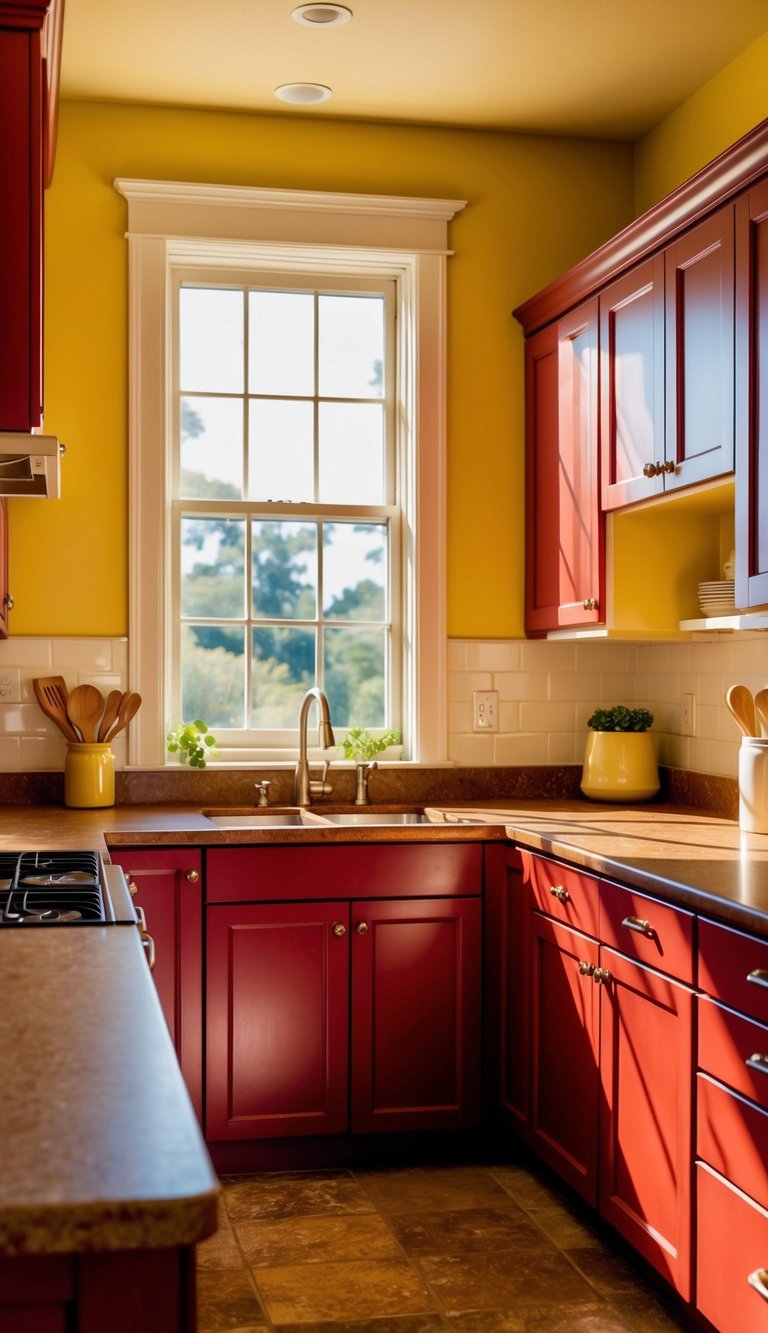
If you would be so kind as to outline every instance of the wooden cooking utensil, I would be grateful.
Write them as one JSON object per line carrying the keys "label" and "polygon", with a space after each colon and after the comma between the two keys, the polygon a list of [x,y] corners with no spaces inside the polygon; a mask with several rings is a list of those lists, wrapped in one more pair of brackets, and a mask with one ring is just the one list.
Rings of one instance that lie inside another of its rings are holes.
{"label": "wooden cooking utensil", "polygon": [[104,700],[100,690],[93,685],[85,684],[76,686],[71,693],[67,702],[67,714],[71,723],[79,732],[84,742],[93,744],[97,738],[98,724],[104,708]]}
{"label": "wooden cooking utensil", "polygon": [[726,693],[726,703],[732,715],[737,722],[745,736],[756,737],[757,731],[754,700],[750,690],[744,684],[738,684],[729,687]]}
{"label": "wooden cooking utensil", "polygon": [[761,725],[762,735],[768,737],[768,689],[765,688],[758,691],[754,699],[756,713]]}
{"label": "wooden cooking utensil", "polygon": [[141,697],[137,692],[127,691],[120,702],[116,719],[105,734],[105,740],[109,742],[122,730],[126,727],[141,705]]}
{"label": "wooden cooking utensil", "polygon": [[104,742],[111,726],[116,719],[120,703],[123,697],[123,692],[119,690],[113,690],[108,694],[104,708],[104,712],[99,725],[97,738],[100,743]]}
{"label": "wooden cooking utensil", "polygon": [[32,683],[36,698],[41,709],[57,726],[67,740],[77,742],[82,739],[68,717],[66,709],[68,694],[64,678],[60,676],[53,677],[33,678]]}

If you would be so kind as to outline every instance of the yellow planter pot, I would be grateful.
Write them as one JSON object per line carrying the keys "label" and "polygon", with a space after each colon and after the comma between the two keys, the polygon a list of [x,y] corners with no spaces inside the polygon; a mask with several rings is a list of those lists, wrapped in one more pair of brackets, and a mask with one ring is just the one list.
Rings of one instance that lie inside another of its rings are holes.
{"label": "yellow planter pot", "polygon": [[76,808],[108,807],[114,805],[115,787],[115,763],[111,745],[104,743],[73,743],[68,744],[65,764],[64,789],[66,806]]}
{"label": "yellow planter pot", "polygon": [[660,786],[654,736],[649,732],[607,732],[591,731],[588,738],[585,753],[581,785],[582,792],[591,799],[607,801],[640,801],[649,799],[659,791]]}

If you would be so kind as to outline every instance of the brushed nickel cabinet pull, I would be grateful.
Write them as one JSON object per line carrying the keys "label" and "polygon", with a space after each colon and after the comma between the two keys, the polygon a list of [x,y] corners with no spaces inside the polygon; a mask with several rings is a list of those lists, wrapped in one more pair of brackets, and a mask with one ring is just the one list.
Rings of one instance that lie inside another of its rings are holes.
{"label": "brushed nickel cabinet pull", "polygon": [[552,885],[550,888],[550,894],[563,903],[570,901],[570,895],[563,885]]}
{"label": "brushed nickel cabinet pull", "polygon": [[764,1074],[768,1075],[768,1055],[761,1053],[753,1053],[745,1062],[748,1067]]}
{"label": "brushed nickel cabinet pull", "polygon": [[621,925],[630,930],[648,936],[653,936],[653,930],[648,920],[633,916],[628,916],[623,919]]}
{"label": "brushed nickel cabinet pull", "polygon": [[755,969],[747,975],[746,980],[763,988],[768,989],[768,971],[761,969]]}
{"label": "brushed nickel cabinet pull", "polygon": [[748,1275],[748,1282],[761,1296],[764,1300],[768,1301],[768,1269],[762,1268],[758,1268]]}

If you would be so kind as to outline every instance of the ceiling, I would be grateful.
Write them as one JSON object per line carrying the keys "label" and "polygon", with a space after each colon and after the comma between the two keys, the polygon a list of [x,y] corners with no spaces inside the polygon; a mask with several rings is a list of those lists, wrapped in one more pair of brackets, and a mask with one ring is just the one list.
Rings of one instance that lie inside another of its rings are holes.
{"label": "ceiling", "polygon": [[[354,17],[342,27],[302,28],[291,16],[296,0],[66,0],[61,78],[63,96],[280,113],[295,116],[358,118],[633,139],[647,131],[768,29],[767,0],[501,0],[345,0]],[[277,84],[313,81],[332,87],[333,99],[310,108],[288,107],[273,96]]]}

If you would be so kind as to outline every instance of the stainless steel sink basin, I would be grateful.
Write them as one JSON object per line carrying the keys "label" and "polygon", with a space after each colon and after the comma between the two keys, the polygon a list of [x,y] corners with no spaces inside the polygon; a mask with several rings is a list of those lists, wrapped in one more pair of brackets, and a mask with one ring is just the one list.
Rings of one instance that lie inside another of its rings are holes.
{"label": "stainless steel sink basin", "polygon": [[313,812],[325,820],[335,824],[348,826],[361,825],[399,825],[426,824],[431,822],[423,812],[402,812],[358,811],[346,813],[327,813],[316,807]]}
{"label": "stainless steel sink basin", "polygon": [[212,813],[207,811],[202,811],[206,818],[219,828],[251,828],[255,829],[269,827],[304,827],[300,812],[284,812],[241,814]]}

